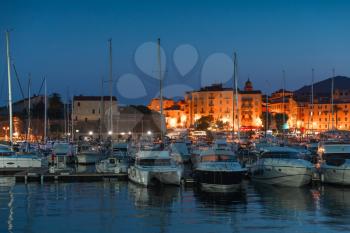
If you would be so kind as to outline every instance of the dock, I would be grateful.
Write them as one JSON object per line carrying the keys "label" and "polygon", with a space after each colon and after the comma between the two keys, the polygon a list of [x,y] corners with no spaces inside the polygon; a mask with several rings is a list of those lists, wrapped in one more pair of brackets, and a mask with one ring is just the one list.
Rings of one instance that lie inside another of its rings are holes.
{"label": "dock", "polygon": [[127,180],[128,178],[127,174],[105,173],[67,173],[63,172],[57,173],[49,173],[47,168],[34,168],[32,169],[18,172],[12,175],[6,175],[8,176],[15,177],[16,182],[22,182],[26,183],[31,182],[38,182],[42,183],[47,182],[87,182],[106,181],[110,181]]}

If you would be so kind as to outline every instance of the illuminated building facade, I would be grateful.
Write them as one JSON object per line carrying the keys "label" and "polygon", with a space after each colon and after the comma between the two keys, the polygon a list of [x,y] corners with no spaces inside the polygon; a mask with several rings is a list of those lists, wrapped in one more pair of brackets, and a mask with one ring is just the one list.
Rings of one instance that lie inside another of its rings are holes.
{"label": "illuminated building facade", "polygon": [[[231,129],[233,126],[237,129],[238,125],[243,129],[252,129],[261,127],[262,123],[260,118],[262,110],[262,104],[261,91],[254,90],[251,82],[249,79],[245,84],[244,89],[238,91],[237,100],[238,98],[238,108],[235,99],[233,88],[225,88],[220,84],[215,84],[211,86],[201,88],[200,90],[196,91],[187,92],[185,98],[185,102],[186,126],[188,127],[194,125],[195,121],[204,116],[212,116],[214,122],[219,121],[228,124]],[[234,112],[236,116],[232,116]]]}

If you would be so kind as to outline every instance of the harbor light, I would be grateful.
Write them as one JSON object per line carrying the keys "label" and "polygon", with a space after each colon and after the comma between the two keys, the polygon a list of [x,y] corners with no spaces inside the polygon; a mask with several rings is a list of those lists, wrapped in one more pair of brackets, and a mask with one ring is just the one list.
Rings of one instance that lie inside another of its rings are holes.
{"label": "harbor light", "polygon": [[125,135],[125,132],[121,132],[121,135]]}
{"label": "harbor light", "polygon": [[93,131],[89,131],[89,135],[93,135]]}
{"label": "harbor light", "polygon": [[108,131],[108,135],[112,135],[113,132],[112,131]]}
{"label": "harbor light", "polygon": [[151,131],[147,131],[147,135],[151,135],[153,133]]}
{"label": "harbor light", "polygon": [[79,130],[77,129],[74,131],[77,133],[79,133]]}
{"label": "harbor light", "polygon": [[129,130],[128,134],[131,135],[131,132]]}

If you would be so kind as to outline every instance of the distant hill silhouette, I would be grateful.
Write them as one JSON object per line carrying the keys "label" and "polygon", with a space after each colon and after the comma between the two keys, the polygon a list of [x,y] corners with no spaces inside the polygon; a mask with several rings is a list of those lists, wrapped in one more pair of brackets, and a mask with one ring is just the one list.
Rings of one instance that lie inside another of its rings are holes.
{"label": "distant hill silhouette", "polygon": [[[331,88],[332,78],[329,78],[322,81],[315,83],[314,84],[314,94],[315,98],[320,97],[329,97],[331,94]],[[350,79],[349,77],[341,76],[337,76],[335,77],[334,78],[334,90],[350,90]],[[299,100],[305,99],[309,99],[311,94],[311,85],[306,85],[301,88],[295,91],[294,92],[294,96]]]}

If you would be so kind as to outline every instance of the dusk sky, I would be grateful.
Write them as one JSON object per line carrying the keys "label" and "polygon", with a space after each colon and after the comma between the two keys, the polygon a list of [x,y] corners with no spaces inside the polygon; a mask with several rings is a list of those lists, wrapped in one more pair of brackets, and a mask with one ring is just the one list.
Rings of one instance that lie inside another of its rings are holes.
{"label": "dusk sky", "polygon": [[[6,86],[7,81],[5,35],[5,29],[12,29],[10,36],[12,62],[16,65],[23,86],[27,84],[28,72],[33,76],[33,88],[32,92],[36,93],[44,76],[48,78],[48,91],[61,93],[66,98],[68,88],[71,94],[100,95],[101,77],[108,78],[108,39],[113,38],[113,62],[114,94],[125,104],[135,103],[145,104],[158,93],[158,81],[145,73],[135,59],[138,48],[147,42],[155,42],[159,36],[166,58],[165,88],[173,86],[165,95],[183,95],[182,91],[188,88],[198,89],[203,83],[203,77],[214,76],[212,82],[224,82],[226,86],[231,86],[233,82],[226,77],[230,75],[227,61],[219,54],[206,68],[202,67],[211,54],[223,53],[230,57],[236,50],[238,57],[240,87],[250,77],[256,89],[270,92],[282,87],[282,70],[286,71],[286,89],[294,90],[311,83],[311,69],[315,67],[315,81],[330,77],[334,67],[337,75],[350,76],[350,1],[248,1],[66,1],[52,1],[42,0],[32,1],[0,0],[0,89],[1,105],[6,101]],[[177,61],[173,60],[176,48],[184,44],[193,46],[198,54],[198,62],[194,57],[193,64],[194,68],[184,75],[176,66],[177,62],[184,66],[183,61],[191,60],[191,54],[180,55]],[[15,99],[20,99],[20,93],[15,79],[12,80]],[[132,83],[117,81],[125,74],[132,74]],[[152,55],[148,59],[157,62]],[[104,94],[108,94],[107,86]],[[269,88],[266,79],[270,84]]]}

